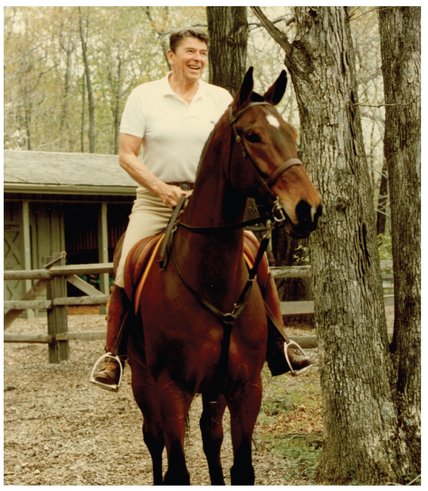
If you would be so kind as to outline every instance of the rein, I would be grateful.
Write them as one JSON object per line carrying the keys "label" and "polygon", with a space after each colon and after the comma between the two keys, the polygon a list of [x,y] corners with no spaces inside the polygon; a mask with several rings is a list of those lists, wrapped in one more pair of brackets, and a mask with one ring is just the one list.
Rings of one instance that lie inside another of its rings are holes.
{"label": "rein", "polygon": [[[239,144],[246,159],[250,160],[263,187],[268,191],[270,195],[275,197],[272,209],[267,213],[256,218],[236,223],[217,226],[202,227],[189,225],[179,220],[174,220],[173,231],[179,226],[184,228],[191,232],[196,233],[205,234],[232,231],[260,223],[268,224],[268,230],[262,239],[256,257],[256,259],[251,269],[246,283],[239,297],[230,312],[223,312],[209,302],[202,298],[196,290],[187,282],[174,254],[173,247],[171,249],[171,255],[178,275],[182,282],[202,305],[210,311],[222,321],[223,325],[228,331],[244,309],[249,294],[256,276],[259,265],[268,246],[271,236],[271,231],[273,227],[286,221],[288,217],[277,196],[273,193],[271,189],[284,172],[294,166],[303,165],[299,159],[295,158],[291,158],[286,161],[275,170],[272,175],[266,178],[262,176],[256,164],[247,150],[243,141],[236,127],[236,123],[243,114],[251,107],[262,105],[272,105],[267,102],[252,102],[234,114],[230,105],[228,109],[229,122],[235,137],[235,142]],[[226,345],[222,350],[226,350]]]}
{"label": "rein", "polygon": [[289,169],[294,166],[299,166],[304,164],[297,158],[291,158],[287,160],[282,164],[267,178],[261,175],[260,171],[248,151],[246,150],[245,145],[236,127],[236,123],[245,112],[250,108],[256,106],[271,106],[269,102],[261,101],[250,103],[235,114],[233,114],[231,106],[228,107],[229,122],[235,137],[235,142],[240,145],[244,158],[248,159],[252,163],[258,179],[262,185],[274,199],[273,207],[270,212],[253,219],[237,223],[224,225],[203,227],[190,225],[178,220],[176,224],[192,232],[201,234],[235,230],[260,223],[264,223],[271,219],[276,225],[286,221],[288,217],[277,196],[272,192],[272,188],[281,176]]}
{"label": "rein", "polygon": [[230,312],[223,312],[209,302],[202,298],[199,294],[186,280],[172,250],[172,258],[178,275],[183,283],[201,304],[209,310],[221,320],[224,325],[232,325],[239,316],[244,308],[255,278],[256,277],[258,268],[269,243],[271,235],[270,230],[269,230],[262,239],[253,265],[249,272],[247,281],[241,293]]}
{"label": "rein", "polygon": [[265,223],[271,219],[275,224],[279,224],[288,219],[277,197],[270,212],[252,219],[236,223],[216,226],[209,226],[205,227],[199,226],[193,226],[185,223],[179,220],[176,222],[176,226],[180,226],[194,233],[206,234],[218,232],[226,232],[241,229],[262,223]]}

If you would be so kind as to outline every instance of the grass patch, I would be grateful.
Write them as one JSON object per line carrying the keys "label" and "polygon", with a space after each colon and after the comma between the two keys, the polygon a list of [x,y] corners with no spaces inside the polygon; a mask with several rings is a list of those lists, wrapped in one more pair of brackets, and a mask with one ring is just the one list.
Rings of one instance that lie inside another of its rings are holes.
{"label": "grass patch", "polygon": [[271,434],[264,437],[264,444],[268,446],[271,453],[277,454],[284,459],[284,480],[296,482],[302,481],[314,483],[321,452],[322,440],[321,434],[313,434]]}
{"label": "grass patch", "polygon": [[268,372],[263,372],[264,393],[261,411],[259,415],[255,443],[264,447],[271,453],[284,458],[284,482],[291,481],[295,483],[306,484],[315,480],[316,471],[321,453],[323,428],[322,417],[321,392],[317,369],[312,370],[298,377],[282,376],[272,378]]}

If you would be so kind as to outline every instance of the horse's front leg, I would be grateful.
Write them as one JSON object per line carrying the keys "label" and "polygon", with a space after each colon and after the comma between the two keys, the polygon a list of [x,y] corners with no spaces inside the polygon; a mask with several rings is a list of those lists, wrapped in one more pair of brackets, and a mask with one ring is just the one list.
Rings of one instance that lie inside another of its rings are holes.
{"label": "horse's front leg", "polygon": [[135,399],[143,415],[144,420],[142,430],[145,443],[149,451],[152,461],[153,485],[159,485],[163,484],[162,462],[162,455],[164,447],[164,441],[161,423],[161,416],[156,391],[156,384],[142,358],[135,350],[135,345],[130,343],[128,347],[128,353],[132,376],[132,388]]}
{"label": "horse's front leg", "polygon": [[228,405],[231,415],[231,430],[234,458],[233,465],[231,469],[231,485],[254,485],[255,480],[254,469],[252,463],[252,438],[253,432],[260,409],[262,396],[262,389],[260,375],[258,381],[248,384],[232,397],[228,401]]}
{"label": "horse's front leg", "polygon": [[153,485],[163,485],[162,462],[162,454],[164,447],[164,442],[162,430],[156,421],[150,421],[145,418],[143,425],[143,437],[151,456],[152,462]]}
{"label": "horse's front leg", "polygon": [[167,375],[161,375],[158,380],[158,390],[162,420],[162,425],[165,444],[167,450],[168,468],[164,478],[164,484],[169,485],[190,485],[190,476],[185,462],[184,443],[187,417],[193,395],[185,392],[178,387]]}
{"label": "horse's front leg", "polygon": [[207,460],[211,482],[212,485],[225,485],[220,456],[220,452],[223,439],[223,426],[222,422],[226,404],[225,398],[221,395],[216,401],[212,402],[207,395],[203,395],[203,410],[200,421],[200,425],[203,443],[204,452]]}

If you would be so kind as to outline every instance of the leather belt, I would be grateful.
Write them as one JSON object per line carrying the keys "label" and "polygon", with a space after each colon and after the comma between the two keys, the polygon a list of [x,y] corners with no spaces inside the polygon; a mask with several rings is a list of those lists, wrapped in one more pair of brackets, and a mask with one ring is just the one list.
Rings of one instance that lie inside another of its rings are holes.
{"label": "leather belt", "polygon": [[167,182],[168,185],[172,185],[175,186],[180,187],[180,189],[184,191],[188,191],[193,190],[194,186],[194,183],[188,182]]}

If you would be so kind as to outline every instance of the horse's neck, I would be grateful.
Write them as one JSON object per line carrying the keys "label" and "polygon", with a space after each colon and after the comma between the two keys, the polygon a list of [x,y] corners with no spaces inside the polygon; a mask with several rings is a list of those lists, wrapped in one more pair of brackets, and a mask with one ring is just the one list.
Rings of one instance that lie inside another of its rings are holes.
{"label": "horse's neck", "polygon": [[188,283],[204,298],[218,307],[226,309],[231,307],[238,297],[248,276],[243,259],[243,231],[237,231],[227,234],[214,234],[204,235],[179,228],[175,241],[174,253],[176,261]]}
{"label": "horse's neck", "polygon": [[[177,251],[181,256],[180,261],[185,265],[186,273],[199,288],[209,293],[214,289],[220,289],[226,285],[239,289],[246,274],[245,268],[242,261],[243,241],[243,230],[215,231],[208,234],[193,232],[180,228],[177,238]],[[195,189],[189,203],[182,216],[181,220],[190,225],[200,227],[219,227],[240,222],[244,219],[246,203],[246,198],[230,189],[220,168],[220,162],[206,162],[198,177]]]}
{"label": "horse's neck", "polygon": [[230,152],[230,140],[225,136],[230,129],[221,124],[215,128],[204,149],[192,197],[184,213],[185,221],[191,225],[200,227],[221,226],[240,221],[244,217],[246,202],[246,197],[232,189],[227,181],[231,157]]}
{"label": "horse's neck", "polygon": [[[199,227],[222,227],[243,221],[245,212],[246,200],[243,196],[237,197],[225,189],[224,183],[215,183],[209,181],[197,187],[182,217],[182,221],[192,226]],[[189,232],[181,229],[192,257],[199,251],[203,252],[199,258],[194,257],[195,262],[205,261],[208,257],[214,259],[218,263],[221,259],[222,265],[222,270],[227,269],[233,270],[236,266],[236,262],[242,253],[243,243],[243,230],[215,230],[207,233]],[[217,274],[223,274],[219,270]]]}

